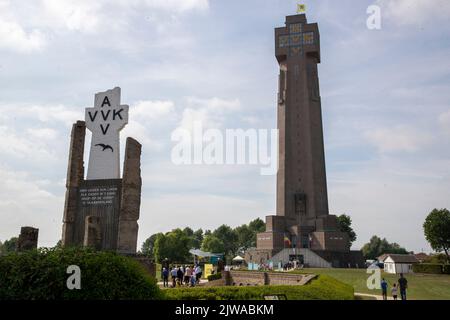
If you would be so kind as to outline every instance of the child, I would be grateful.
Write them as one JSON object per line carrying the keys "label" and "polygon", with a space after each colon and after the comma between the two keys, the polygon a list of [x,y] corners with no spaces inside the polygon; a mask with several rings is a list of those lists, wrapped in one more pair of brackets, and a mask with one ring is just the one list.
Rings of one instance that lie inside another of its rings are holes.
{"label": "child", "polygon": [[394,283],[392,288],[391,291],[392,295],[394,300],[397,300],[397,294],[398,290],[396,284]]}

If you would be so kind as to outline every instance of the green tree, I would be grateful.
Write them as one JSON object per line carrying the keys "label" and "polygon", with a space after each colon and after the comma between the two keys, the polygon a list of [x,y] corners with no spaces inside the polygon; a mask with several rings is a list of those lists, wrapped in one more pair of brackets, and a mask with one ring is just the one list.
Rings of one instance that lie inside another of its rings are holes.
{"label": "green tree", "polygon": [[366,243],[362,248],[363,255],[367,259],[375,259],[383,254],[387,253],[396,254],[408,254],[407,250],[396,243],[390,243],[384,238],[382,239],[375,235],[370,239],[369,243]]}
{"label": "green tree", "polygon": [[219,239],[224,245],[224,251],[226,255],[230,255],[230,256],[234,255],[238,248],[238,239],[236,234],[231,227],[230,227],[226,225],[222,225],[213,231],[212,235]]}
{"label": "green tree", "polygon": [[256,219],[250,222],[248,226],[249,226],[249,229],[256,233],[264,232],[266,228],[264,221],[259,218],[256,218]]}
{"label": "green tree", "polygon": [[201,247],[202,242],[204,238],[203,234],[203,230],[201,229],[199,229],[195,231],[193,235],[192,248],[193,248],[197,249]]}
{"label": "green tree", "polygon": [[17,244],[18,239],[17,237],[13,237],[8,240],[5,240],[1,246],[0,247],[0,254],[6,254],[11,252],[15,252]]}
{"label": "green tree", "polygon": [[264,221],[259,218],[257,218],[249,223],[249,228],[252,232],[253,233],[252,238],[252,240],[249,246],[250,247],[256,247],[256,243],[257,233],[260,233],[265,231],[266,230],[266,226],[264,222]]}
{"label": "green tree", "polygon": [[194,232],[190,227],[186,227],[182,230],[184,234],[188,237],[193,237],[194,233]]}
{"label": "green tree", "polygon": [[163,259],[167,258],[170,262],[174,262],[183,263],[189,261],[190,255],[189,250],[190,249],[191,238],[187,237],[181,229],[175,229],[165,234],[157,234],[155,241],[153,251],[156,262],[160,263]]}
{"label": "green tree", "polygon": [[450,251],[450,211],[446,209],[433,209],[430,213],[425,220],[423,225],[425,236],[427,240],[435,251],[440,252],[444,251],[447,257],[447,261],[450,262],[449,249]]}
{"label": "green tree", "polygon": [[241,250],[245,250],[250,247],[252,247],[254,232],[250,229],[248,225],[244,224],[240,226],[239,226],[234,229],[237,239],[237,248]]}
{"label": "green tree", "polygon": [[224,253],[225,251],[225,246],[222,240],[213,235],[207,235],[203,240],[201,248],[201,250],[208,252],[217,253]]}
{"label": "green tree", "polygon": [[344,232],[348,234],[349,237],[350,247],[355,240],[356,242],[357,237],[351,225],[352,223],[351,217],[347,215],[343,214],[339,216],[337,216],[337,218],[339,226],[341,232]]}
{"label": "green tree", "polygon": [[162,233],[158,233],[152,235],[144,241],[141,248],[141,252],[145,255],[149,257],[154,258],[154,252],[153,252],[156,239],[159,234],[163,234]]}

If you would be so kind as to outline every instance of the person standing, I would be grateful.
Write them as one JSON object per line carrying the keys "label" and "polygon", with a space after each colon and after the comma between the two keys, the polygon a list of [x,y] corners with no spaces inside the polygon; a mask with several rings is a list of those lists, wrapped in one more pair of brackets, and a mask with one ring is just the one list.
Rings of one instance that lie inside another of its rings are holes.
{"label": "person standing", "polygon": [[394,300],[397,300],[398,293],[398,289],[395,283],[394,282],[393,287],[391,290],[391,293]]}
{"label": "person standing", "polygon": [[189,285],[191,274],[192,276],[192,271],[190,267],[188,266],[186,266],[185,270],[185,274],[184,279],[185,285]]}
{"label": "person standing", "polygon": [[190,278],[190,285],[191,287],[195,287],[196,283],[196,277],[195,272],[192,272],[192,274]]}
{"label": "person standing", "polygon": [[202,270],[200,266],[198,264],[195,269],[196,281],[198,283],[200,283],[200,281],[202,274]]}
{"label": "person standing", "polygon": [[167,270],[164,266],[162,273],[163,281],[163,287],[168,287],[168,281],[169,273],[168,268]]}
{"label": "person standing", "polygon": [[172,283],[172,287],[174,288],[176,287],[177,271],[177,267],[176,269],[175,265],[171,271]]}
{"label": "person standing", "polygon": [[406,291],[408,287],[408,282],[406,278],[405,279],[402,273],[401,273],[399,278],[398,283],[400,290],[401,300],[406,300]]}
{"label": "person standing", "polygon": [[381,286],[382,292],[383,300],[387,300],[387,294],[388,284],[384,278],[383,278],[381,282]]}
{"label": "person standing", "polygon": [[178,278],[177,282],[179,285],[180,287],[183,284],[184,274],[181,266],[180,266],[177,271],[177,280]]}

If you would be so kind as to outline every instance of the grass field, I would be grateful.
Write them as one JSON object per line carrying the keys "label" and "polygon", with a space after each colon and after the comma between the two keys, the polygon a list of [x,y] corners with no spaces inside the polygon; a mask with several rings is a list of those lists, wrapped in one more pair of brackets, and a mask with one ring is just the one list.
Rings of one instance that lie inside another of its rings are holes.
{"label": "grass field", "polygon": [[[408,281],[407,299],[428,300],[450,300],[450,275],[418,274],[406,274],[405,276]],[[371,275],[366,273],[366,269],[331,269],[307,268],[301,273],[311,273],[328,275],[336,279],[353,286],[355,292],[366,293],[370,294],[381,295],[381,290],[369,290],[366,284],[367,278]],[[382,272],[382,277],[384,277],[389,284],[388,294],[390,294],[390,289],[393,283],[397,282],[399,276]]]}

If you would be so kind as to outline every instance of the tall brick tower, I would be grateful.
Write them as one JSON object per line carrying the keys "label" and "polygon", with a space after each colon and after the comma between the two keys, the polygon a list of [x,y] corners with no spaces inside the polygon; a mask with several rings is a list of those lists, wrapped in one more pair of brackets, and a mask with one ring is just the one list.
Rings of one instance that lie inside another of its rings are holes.
{"label": "tall brick tower", "polygon": [[277,176],[276,216],[266,216],[266,232],[257,235],[257,250],[248,256],[263,256],[267,259],[284,249],[302,249],[304,254],[306,249],[312,250],[334,265],[347,265],[351,259],[348,235],[340,231],[336,216],[329,215],[328,206],[321,104],[317,66],[320,61],[320,37],[317,23],[308,23],[305,14],[286,16],[285,27],[275,28],[275,55],[280,67],[277,113],[277,124],[279,131],[279,168]]}
{"label": "tall brick tower", "polygon": [[278,102],[279,156],[279,171],[277,177],[277,215],[296,220],[304,226],[313,226],[316,218],[328,215],[328,206],[324,150],[321,109],[321,103],[319,91],[317,65],[320,61],[320,52],[319,33],[317,24],[307,24],[305,14],[286,17],[286,27],[275,28],[275,54],[280,66]]}

